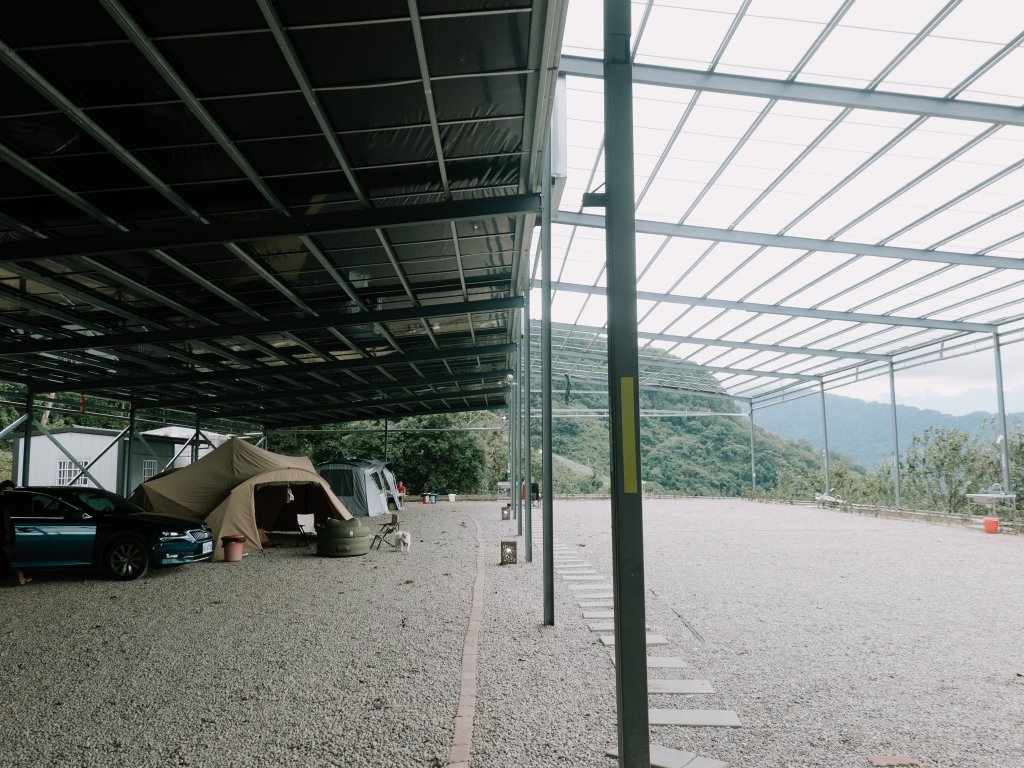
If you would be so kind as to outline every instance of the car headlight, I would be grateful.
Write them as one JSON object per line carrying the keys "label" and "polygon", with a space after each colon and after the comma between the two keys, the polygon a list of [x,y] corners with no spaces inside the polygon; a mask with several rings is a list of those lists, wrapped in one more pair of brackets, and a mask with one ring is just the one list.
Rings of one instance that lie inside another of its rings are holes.
{"label": "car headlight", "polygon": [[191,541],[193,540],[190,534],[186,531],[162,531],[160,539],[162,541],[169,541],[178,540]]}

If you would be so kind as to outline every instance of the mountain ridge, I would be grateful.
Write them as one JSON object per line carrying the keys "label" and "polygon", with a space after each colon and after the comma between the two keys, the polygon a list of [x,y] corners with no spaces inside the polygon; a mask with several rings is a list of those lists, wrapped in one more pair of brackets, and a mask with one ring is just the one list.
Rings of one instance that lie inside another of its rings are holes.
{"label": "mountain ridge", "polygon": [[[830,451],[846,455],[857,464],[871,470],[892,457],[891,410],[888,404],[861,400],[840,395],[826,394],[825,399]],[[805,398],[754,411],[754,419],[759,426],[786,439],[805,442],[819,452],[823,448],[820,401],[816,398]],[[921,435],[928,426],[956,429],[984,438],[986,420],[996,421],[996,414],[980,410],[959,416],[897,403],[896,410],[900,454],[906,450],[915,434]],[[1024,413],[1008,413],[1007,417],[1008,427],[1018,422],[1024,422]]]}

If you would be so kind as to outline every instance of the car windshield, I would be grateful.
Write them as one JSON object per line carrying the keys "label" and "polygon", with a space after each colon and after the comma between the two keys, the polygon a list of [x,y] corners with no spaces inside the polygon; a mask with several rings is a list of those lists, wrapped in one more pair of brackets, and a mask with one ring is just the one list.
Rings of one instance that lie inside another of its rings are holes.
{"label": "car windshield", "polygon": [[96,489],[86,490],[76,491],[71,494],[80,501],[82,505],[101,515],[108,514],[136,514],[144,511],[133,503],[114,494]]}

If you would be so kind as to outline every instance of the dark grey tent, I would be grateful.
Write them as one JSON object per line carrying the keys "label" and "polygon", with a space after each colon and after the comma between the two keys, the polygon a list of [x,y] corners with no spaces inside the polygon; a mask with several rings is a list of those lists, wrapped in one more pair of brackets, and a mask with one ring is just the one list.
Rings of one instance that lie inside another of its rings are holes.
{"label": "dark grey tent", "polygon": [[388,514],[394,509],[400,509],[401,505],[393,474],[384,462],[371,459],[350,458],[319,465],[315,469],[328,482],[335,494],[351,514],[357,516],[371,516]]}

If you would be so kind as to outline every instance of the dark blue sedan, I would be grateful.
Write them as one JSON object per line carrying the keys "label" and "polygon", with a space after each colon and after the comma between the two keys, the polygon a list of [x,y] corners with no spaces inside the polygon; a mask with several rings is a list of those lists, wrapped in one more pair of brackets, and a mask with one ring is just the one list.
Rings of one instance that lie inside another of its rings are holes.
{"label": "dark blue sedan", "polygon": [[116,494],[94,488],[58,486],[54,487],[31,487],[9,490],[0,495],[0,502],[6,505],[14,533],[14,543],[10,566],[15,569],[70,567],[103,568],[119,581],[139,578],[152,566],[170,566],[211,559],[213,551],[213,536],[207,526],[149,513]]}

